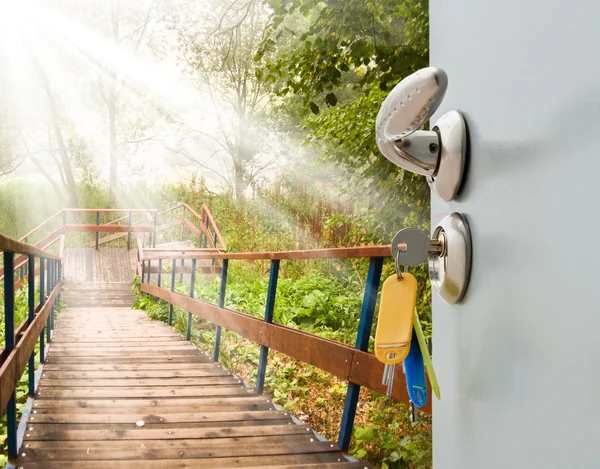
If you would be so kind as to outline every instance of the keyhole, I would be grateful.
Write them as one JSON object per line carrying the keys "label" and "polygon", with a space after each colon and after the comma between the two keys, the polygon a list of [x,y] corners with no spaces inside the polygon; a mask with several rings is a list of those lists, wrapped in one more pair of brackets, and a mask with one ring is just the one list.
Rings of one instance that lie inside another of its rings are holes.
{"label": "keyhole", "polygon": [[388,352],[386,356],[387,359],[391,360],[395,358],[396,358],[397,354],[396,352]]}

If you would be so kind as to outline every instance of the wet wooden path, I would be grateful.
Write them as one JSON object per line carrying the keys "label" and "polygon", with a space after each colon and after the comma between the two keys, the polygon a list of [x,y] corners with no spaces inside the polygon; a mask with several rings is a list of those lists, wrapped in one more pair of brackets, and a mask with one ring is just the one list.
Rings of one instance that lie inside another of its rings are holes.
{"label": "wet wooden path", "polygon": [[59,316],[17,463],[17,467],[36,469],[109,468],[143,469],[168,468],[366,468],[365,463],[347,462],[335,444],[319,440],[308,426],[295,423],[289,415],[274,408],[268,397],[258,395],[163,323],[151,320],[142,312],[122,307],[89,307],[67,307]]}

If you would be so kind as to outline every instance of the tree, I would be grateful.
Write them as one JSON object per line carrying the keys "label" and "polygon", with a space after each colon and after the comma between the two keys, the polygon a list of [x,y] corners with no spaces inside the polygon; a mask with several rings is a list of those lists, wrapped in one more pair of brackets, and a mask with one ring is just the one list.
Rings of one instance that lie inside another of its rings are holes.
{"label": "tree", "polygon": [[369,199],[370,213],[376,213],[383,232],[388,233],[396,227],[409,225],[425,227],[428,223],[428,189],[424,179],[403,171],[380,156],[375,143],[375,119],[379,108],[389,89],[404,77],[428,64],[428,3],[424,0],[385,0],[379,1],[347,0],[268,0],[272,13],[265,38],[255,58],[258,76],[264,81],[272,83],[280,96],[290,104],[289,111],[304,117],[300,124],[310,133],[309,141],[321,148],[323,161],[345,168],[351,187]]}
{"label": "tree", "polygon": [[194,130],[197,134],[207,138],[216,146],[215,154],[224,153],[231,159],[229,169],[236,198],[243,199],[246,190],[262,172],[273,165],[277,157],[266,151],[270,139],[262,123],[272,95],[270,87],[256,76],[253,58],[263,40],[268,21],[267,11],[262,3],[257,0],[231,0],[211,2],[209,11],[204,12],[205,23],[201,25],[181,23],[177,26],[179,33],[181,55],[201,86],[207,90],[214,109],[216,125],[211,128]]}

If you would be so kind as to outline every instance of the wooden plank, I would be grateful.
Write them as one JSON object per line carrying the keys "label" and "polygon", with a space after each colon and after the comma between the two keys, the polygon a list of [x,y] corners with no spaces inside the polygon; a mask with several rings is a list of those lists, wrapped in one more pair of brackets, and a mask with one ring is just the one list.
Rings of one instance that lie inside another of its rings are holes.
{"label": "wooden plank", "polygon": [[200,238],[202,235],[202,230],[197,227],[192,222],[185,218],[182,218],[183,225],[187,227],[190,231]]}
{"label": "wooden plank", "polygon": [[138,226],[116,225],[109,225],[103,224],[99,225],[91,224],[69,224],[63,226],[64,232],[153,232],[154,228],[151,226]]}
{"label": "wooden plank", "polygon": [[[346,462],[337,453],[320,453],[310,455],[309,459],[306,454],[271,456],[254,456],[230,458],[217,458],[210,460],[210,469],[230,469],[243,467],[249,469],[277,468],[282,469],[371,469],[369,464],[361,462]],[[169,467],[181,469],[188,469],[208,466],[199,466],[203,460],[188,460],[179,458],[171,460],[141,461],[131,460],[111,461],[110,469],[163,469]],[[49,461],[28,463],[25,468],[38,469],[106,469],[106,463],[99,461],[90,461],[86,459],[77,461]]]}
{"label": "wooden plank", "polygon": [[228,422],[281,419],[285,417],[283,412],[274,411],[208,412],[191,413],[182,408],[180,413],[158,414],[128,413],[82,414],[67,413],[63,414],[37,414],[29,419],[29,423],[42,424],[46,423],[61,424],[130,424],[134,429],[137,421],[143,420],[147,424],[160,424],[167,425],[173,423],[216,422]]}
{"label": "wooden plank", "polygon": [[[72,431],[67,429],[45,430],[45,426],[36,427],[35,431],[31,431],[27,442],[56,440],[85,441],[90,442],[99,440],[109,442],[116,440],[124,441],[144,439],[179,440],[183,439],[196,440],[207,439],[211,441],[223,438],[239,438],[278,435],[313,435],[308,426],[302,425],[267,425],[263,426],[227,427],[210,427],[190,429],[132,429],[120,431],[92,429],[88,430]],[[59,428],[58,424],[50,428]]]}
{"label": "wooden plank", "polygon": [[156,387],[169,386],[170,388],[184,386],[232,386],[231,377],[222,377],[206,376],[193,378],[185,377],[177,377],[169,376],[161,378],[109,378],[104,377],[98,378],[88,378],[78,377],[74,379],[64,378],[58,379],[48,375],[44,382],[44,388],[51,387],[70,388],[72,389],[81,387],[85,388],[90,387],[102,386],[107,387],[124,387],[151,386]]}
{"label": "wooden plank", "polygon": [[110,448],[100,448],[92,450],[80,449],[61,449],[57,452],[55,447],[51,450],[27,448],[25,460],[62,461],[86,459],[106,461],[128,459],[183,459],[204,459],[247,456],[254,455],[267,456],[324,452],[340,452],[337,448],[332,448],[328,442],[315,441],[311,443],[269,444],[258,446],[242,446],[238,444],[222,447],[218,446],[205,448],[191,446],[183,448],[171,447],[154,449],[143,446],[133,446],[117,451]]}
{"label": "wooden plank", "polygon": [[[230,469],[243,467],[249,469],[277,468],[282,469],[370,469],[371,466],[366,463],[344,462],[342,455],[333,453],[327,453],[269,456],[253,456],[230,458],[215,458],[210,460],[210,466],[206,466],[207,463],[201,460],[185,459],[160,460],[152,461],[120,460],[111,461],[110,469],[163,469],[169,467],[181,469],[186,469],[202,467],[209,467],[213,469]],[[24,467],[34,469],[106,469],[106,463],[99,461],[90,461],[86,459],[77,461],[49,461],[29,463]]]}
{"label": "wooden plank", "polygon": [[145,409],[166,408],[171,406],[175,406],[180,408],[211,408],[214,406],[237,405],[273,405],[269,398],[252,393],[248,393],[237,396],[224,396],[216,397],[176,398],[172,397],[160,399],[145,397],[146,398],[110,399],[44,399],[36,400],[33,406],[34,410],[50,412],[57,410],[65,409],[65,413],[71,412],[76,408],[93,411],[96,409],[112,409],[112,413],[117,412],[124,408],[131,409]]}
{"label": "wooden plank", "polygon": [[[361,258],[382,257],[391,257],[391,245],[381,245],[379,246],[367,246],[340,248],[320,249],[288,251],[266,252],[240,252],[236,253],[226,252],[204,253],[181,255],[170,255],[168,259],[219,259],[242,260],[291,260],[324,259]],[[165,259],[165,256],[145,255],[143,261],[156,260],[160,258]],[[406,249],[406,245],[399,243],[399,249]]]}
{"label": "wooden plank", "polygon": [[[115,363],[108,364],[104,363],[96,364],[93,369],[94,372],[113,371],[138,371],[175,370],[205,370],[214,368],[215,364],[211,362],[197,363],[174,363],[168,361],[164,363],[153,363],[113,364]],[[43,366],[45,371],[61,371],[66,372],[85,371],[89,371],[90,367],[86,364],[82,364],[80,360],[78,364],[57,364],[47,363]],[[221,365],[215,365],[218,367]]]}
{"label": "wooden plank", "polygon": [[128,212],[137,213],[154,213],[159,211],[156,209],[136,209],[120,208],[122,209],[116,208],[68,208],[61,211],[72,213],[86,213],[93,212],[91,213],[99,212],[106,213],[104,212],[124,213]]}
{"label": "wooden plank", "polygon": [[36,394],[36,399],[104,399],[108,398],[117,399],[142,398],[197,397],[209,396],[213,397],[218,396],[241,396],[247,394],[251,394],[253,391],[241,385],[221,386],[212,388],[188,387],[169,388],[141,387],[114,388],[108,387],[80,388],[74,389],[46,388],[41,381],[40,388]]}
{"label": "wooden plank", "polygon": [[[145,435],[140,435],[138,431],[138,437],[135,442],[134,446],[150,448],[156,451],[162,451],[175,448],[186,450],[192,448],[205,449],[211,447],[215,448],[231,446],[255,446],[255,451],[260,452],[260,446],[267,445],[292,444],[307,444],[314,440],[314,435],[301,432],[289,434],[276,434],[264,436],[229,437],[206,439],[197,439],[149,438]],[[60,451],[67,450],[108,450],[112,448],[115,452],[127,451],[133,446],[131,440],[109,440],[105,441],[97,440],[66,440],[60,441]],[[29,449],[38,450],[57,450],[57,442],[53,441],[28,439]]]}
{"label": "wooden plank", "polygon": [[[275,419],[253,420],[219,421],[185,422],[173,422],[165,425],[163,422],[155,423],[146,423],[143,429],[178,428],[208,428],[228,426],[231,427],[249,427],[268,425],[293,425],[289,417]],[[92,428],[99,430],[115,430],[119,431],[138,428],[135,424],[129,423],[122,423],[92,424],[88,423],[52,424],[30,422],[27,428],[34,431],[38,430],[42,427],[48,429],[52,428],[56,429],[60,428],[64,429],[67,427],[72,430],[88,430]]]}

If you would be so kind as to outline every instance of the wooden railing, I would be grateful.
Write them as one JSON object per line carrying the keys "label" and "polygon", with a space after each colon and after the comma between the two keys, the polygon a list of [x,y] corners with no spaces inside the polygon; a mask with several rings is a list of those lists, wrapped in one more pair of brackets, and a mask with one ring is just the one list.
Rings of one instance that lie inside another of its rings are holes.
{"label": "wooden railing", "polygon": [[[54,315],[55,307],[59,299],[62,286],[62,261],[60,256],[56,256],[29,244],[0,235],[0,248],[3,252],[5,274],[3,279],[5,343],[0,356],[0,408],[6,410],[8,458],[15,458],[19,447],[17,427],[16,400],[16,385],[28,366],[28,388],[30,396],[34,396],[39,376],[36,380],[34,350],[39,339],[40,363],[44,363],[46,350],[45,341],[51,342],[54,325]],[[15,260],[17,255],[26,258],[28,290],[27,318],[15,328]],[[39,290],[39,295],[35,295],[36,273]],[[36,259],[38,264],[36,269]]]}
{"label": "wooden railing", "polygon": [[[384,366],[368,351],[384,257],[391,257],[391,246],[376,246],[296,251],[228,253],[220,252],[199,252],[171,255],[144,250],[138,252],[138,271],[142,279],[141,291],[167,301],[170,305],[168,324],[172,324],[173,306],[188,311],[187,338],[191,335],[192,314],[216,324],[216,337],[212,359],[218,360],[222,327],[261,345],[256,388],[259,393],[263,391],[269,348],[319,368],[349,382],[338,442],[341,450],[347,450],[349,446],[358,399],[361,386],[382,393],[386,390],[382,382]],[[299,330],[274,323],[273,319],[280,262],[284,260],[327,259],[345,259],[350,258],[369,258],[369,267],[357,333],[355,347],[350,346]],[[229,260],[258,260],[271,260],[270,273],[264,319],[256,318],[244,313],[225,308],[225,295]],[[218,259],[222,261],[220,294],[218,305],[194,298],[194,285],[197,260]],[[189,296],[174,291],[176,266],[176,261],[190,259],[192,263]],[[399,368],[394,375],[392,398],[407,403],[409,402],[404,373]],[[171,281],[168,289],[161,282],[164,261],[171,261]],[[151,285],[153,270],[149,267],[153,261],[158,261],[157,285]],[[430,413],[431,408],[429,403],[423,410]]]}
{"label": "wooden railing", "polygon": [[201,207],[201,214],[199,214],[191,207],[187,203],[182,203],[158,213],[158,226],[157,231],[161,232],[179,225],[181,226],[181,238],[183,241],[183,236],[184,228],[187,229],[197,237],[198,246],[205,249],[213,249],[221,251],[227,251],[227,246],[214,220],[213,216],[208,207],[203,203]]}

